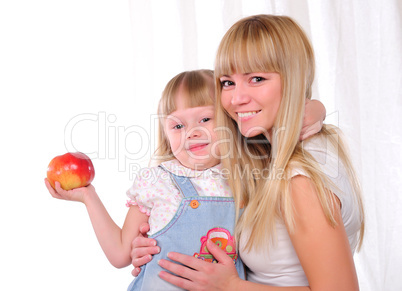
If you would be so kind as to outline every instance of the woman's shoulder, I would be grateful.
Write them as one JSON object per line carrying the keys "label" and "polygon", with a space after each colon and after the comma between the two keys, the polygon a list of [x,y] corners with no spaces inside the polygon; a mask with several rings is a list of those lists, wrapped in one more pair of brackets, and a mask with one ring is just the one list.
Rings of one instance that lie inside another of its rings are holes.
{"label": "woman's shoulder", "polygon": [[[301,154],[306,158],[302,160],[309,160],[308,156],[312,156],[317,163],[318,163],[320,167],[328,170],[334,167],[336,163],[337,157],[336,151],[333,146],[333,145],[326,140],[325,136],[319,135],[314,135],[301,143]],[[291,173],[291,177],[298,175],[303,175],[308,177],[308,173],[307,175],[304,164],[299,162],[299,158],[291,161],[290,166]]]}
{"label": "woman's shoulder", "polygon": [[[338,153],[337,143],[334,144],[328,136],[321,134],[317,134],[302,143],[302,154],[307,153],[312,156],[315,161],[319,171],[320,171],[325,175],[329,182],[328,188],[339,197],[343,197],[345,193],[351,192],[351,187],[348,176],[348,172]],[[291,177],[299,175],[303,175],[308,177],[304,168],[295,166],[292,170]]]}
{"label": "woman's shoulder", "polygon": [[318,164],[323,172],[328,176],[334,178],[339,176],[339,174],[344,174],[345,170],[342,162],[338,153],[338,149],[336,144],[333,144],[327,136],[322,134],[318,134],[310,138],[302,143],[302,153],[308,152],[314,159]]}

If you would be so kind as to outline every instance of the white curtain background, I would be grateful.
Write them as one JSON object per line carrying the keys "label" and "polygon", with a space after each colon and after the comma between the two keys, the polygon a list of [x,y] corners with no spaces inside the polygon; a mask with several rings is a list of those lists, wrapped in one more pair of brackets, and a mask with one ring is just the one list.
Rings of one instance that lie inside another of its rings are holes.
{"label": "white curtain background", "polygon": [[361,291],[402,290],[402,200],[402,88],[402,2],[398,0],[330,0],[326,1],[288,0],[141,0],[119,1],[106,0],[34,1],[0,1],[0,119],[1,137],[0,148],[1,216],[0,263],[2,272],[0,290],[125,290],[131,280],[130,267],[118,271],[109,264],[97,242],[83,205],[52,199],[43,185],[47,165],[54,156],[70,151],[86,152],[93,160],[96,171],[94,185],[116,223],[122,225],[126,213],[125,194],[139,168],[146,165],[155,145],[155,115],[157,102],[167,81],[180,71],[213,67],[216,49],[223,34],[237,20],[248,15],[266,13],[292,16],[304,27],[314,46],[317,64],[314,98],[321,100],[327,108],[327,122],[339,126],[345,133],[363,188],[366,211],[366,235],[363,248],[355,257]]}

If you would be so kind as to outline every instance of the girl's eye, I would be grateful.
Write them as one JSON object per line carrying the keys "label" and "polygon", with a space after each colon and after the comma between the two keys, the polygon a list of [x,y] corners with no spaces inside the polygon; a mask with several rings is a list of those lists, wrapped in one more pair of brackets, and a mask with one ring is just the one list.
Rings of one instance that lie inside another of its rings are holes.
{"label": "girl's eye", "polygon": [[203,118],[201,121],[201,123],[203,123],[208,121],[212,118]]}
{"label": "girl's eye", "polygon": [[266,79],[265,78],[257,76],[256,76],[252,78],[251,81],[253,83],[257,83],[262,81]]}
{"label": "girl's eye", "polygon": [[221,82],[221,86],[224,87],[228,87],[234,85],[234,82],[233,82],[229,80],[224,80],[222,81]]}
{"label": "girl's eye", "polygon": [[176,125],[172,128],[175,129],[180,129],[184,127],[184,125],[180,124]]}

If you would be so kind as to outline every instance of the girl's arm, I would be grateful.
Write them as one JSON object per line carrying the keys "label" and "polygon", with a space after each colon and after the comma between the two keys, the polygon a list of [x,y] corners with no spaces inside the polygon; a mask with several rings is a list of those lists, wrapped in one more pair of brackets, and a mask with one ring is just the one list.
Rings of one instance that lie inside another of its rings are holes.
{"label": "girl's arm", "polygon": [[325,120],[326,114],[326,110],[323,104],[319,100],[314,100],[306,99],[305,106],[305,111],[302,128],[300,136],[300,140],[304,140],[320,131],[323,125],[323,121]]}
{"label": "girl's arm", "polygon": [[45,183],[48,190],[53,197],[59,199],[81,202],[86,206],[91,222],[98,240],[104,252],[111,264],[117,268],[127,267],[131,262],[130,251],[131,253],[131,243],[139,232],[139,226],[143,223],[148,221],[148,216],[140,212],[137,206],[131,206],[128,212],[122,229],[114,223],[92,185],[67,191],[63,190],[57,181],[55,189],[52,188],[46,178]]}
{"label": "girl's arm", "polygon": [[160,277],[173,284],[188,290],[265,290],[269,291],[314,290],[346,290],[359,290],[357,278],[352,255],[340,212],[340,206],[336,197],[334,198],[337,202],[335,215],[337,226],[333,227],[329,224],[324,214],[315,191],[314,187],[309,178],[301,176],[295,176],[291,182],[293,202],[295,211],[295,231],[289,235],[310,285],[306,287],[276,287],[258,284],[242,280],[238,276],[232,260],[218,247],[208,240],[207,248],[218,261],[218,265],[205,262],[190,256],[172,252],[168,254],[168,258],[184,265],[182,265],[166,260],[160,260],[159,265],[169,271],[180,276],[175,276],[166,272],[161,272]]}

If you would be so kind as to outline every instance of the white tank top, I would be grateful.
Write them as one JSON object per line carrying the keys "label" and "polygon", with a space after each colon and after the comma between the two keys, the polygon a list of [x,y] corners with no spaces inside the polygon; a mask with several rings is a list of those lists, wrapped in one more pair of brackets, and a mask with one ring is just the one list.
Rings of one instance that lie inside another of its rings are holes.
{"label": "white tank top", "polygon": [[[247,280],[258,283],[274,286],[308,286],[309,284],[299,260],[292,244],[285,225],[282,221],[278,221],[276,225],[277,239],[276,245],[269,247],[269,252],[262,250],[246,252],[245,247],[246,239],[248,236],[246,230],[242,235],[239,242],[241,259],[249,269],[247,275]],[[338,188],[330,187],[330,190],[341,200],[341,212],[343,221],[352,251],[354,253],[358,240],[358,232],[360,228],[360,218],[359,207],[351,194],[351,186],[347,178],[346,171],[338,157],[337,151],[327,142],[324,136],[315,136],[304,142],[304,148],[314,157],[321,167],[323,171],[328,177]],[[307,176],[302,170],[297,169],[292,172],[292,176],[301,175]]]}

